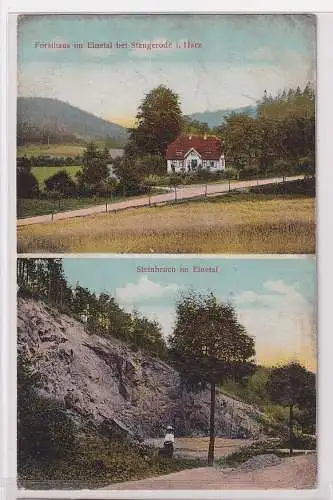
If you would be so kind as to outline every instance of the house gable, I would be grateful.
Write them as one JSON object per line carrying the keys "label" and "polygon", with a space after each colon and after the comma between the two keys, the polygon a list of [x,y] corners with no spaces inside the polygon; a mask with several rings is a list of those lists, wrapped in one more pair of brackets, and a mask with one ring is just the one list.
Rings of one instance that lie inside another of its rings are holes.
{"label": "house gable", "polygon": [[195,148],[192,148],[184,155],[184,159],[189,158],[187,157],[194,155],[192,156],[196,156],[201,159],[201,155],[200,154]]}

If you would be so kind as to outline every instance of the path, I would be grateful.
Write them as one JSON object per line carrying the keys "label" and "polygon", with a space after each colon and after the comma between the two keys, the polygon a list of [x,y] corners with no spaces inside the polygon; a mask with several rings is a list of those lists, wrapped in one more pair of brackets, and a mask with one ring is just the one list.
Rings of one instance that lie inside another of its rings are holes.
{"label": "path", "polygon": [[[106,205],[103,204],[80,209],[56,213],[53,217],[54,221],[71,218],[88,216],[106,211]],[[118,211],[130,208],[149,206],[149,197],[141,197],[139,198],[130,198],[124,201],[112,203],[108,204],[108,212]],[[205,185],[188,185],[177,188],[177,201],[203,196],[205,191]],[[283,178],[271,178],[269,179],[250,180],[231,182],[232,189],[245,189],[259,185],[264,185],[283,182]],[[52,219],[52,214],[37,216],[17,220],[17,226],[22,226],[41,223],[49,223]],[[150,201],[152,205],[167,203],[175,200],[175,192],[172,190],[169,192],[157,195],[152,195]],[[207,184],[207,195],[226,194],[229,190],[228,183],[217,184]],[[303,179],[303,176],[292,176],[285,179],[287,181]]]}
{"label": "path", "polygon": [[[193,458],[201,458],[205,459],[207,457],[207,453],[209,442],[209,437],[178,437],[175,441],[175,456],[179,456]],[[233,452],[238,451],[241,447],[250,445],[253,441],[246,439],[232,439],[215,437],[215,457],[218,458],[226,456]],[[162,438],[150,438],[145,441],[145,444],[158,448],[162,446],[163,440]]]}
{"label": "path", "polygon": [[170,474],[137,481],[129,481],[108,486],[102,489],[115,490],[147,490],[151,489],[176,490],[218,489],[229,490],[270,489],[306,489],[315,487],[316,477],[316,455],[307,455],[298,457],[286,458],[280,464],[249,472],[237,471],[228,471],[215,467],[207,467],[183,470],[183,471]]}

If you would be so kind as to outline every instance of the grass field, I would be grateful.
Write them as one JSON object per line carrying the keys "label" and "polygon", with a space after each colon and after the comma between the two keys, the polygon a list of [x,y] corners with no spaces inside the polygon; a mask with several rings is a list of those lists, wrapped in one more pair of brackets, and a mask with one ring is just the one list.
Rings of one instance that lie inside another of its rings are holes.
{"label": "grass field", "polygon": [[56,173],[61,170],[66,170],[74,181],[75,179],[75,175],[81,168],[81,166],[74,166],[70,165],[68,166],[52,166],[34,167],[33,166],[31,170],[33,174],[37,179],[39,183],[39,187],[42,191],[44,188],[44,181]]}
{"label": "grass field", "polygon": [[224,196],[219,198],[158,207],[131,209],[125,211],[20,227],[18,229],[18,252],[37,252],[41,251],[62,252],[176,253],[315,253],[315,226],[314,217],[315,203],[314,198],[299,196],[274,196],[258,194],[244,194],[242,195]]}
{"label": "grass field", "polygon": [[25,155],[29,157],[34,156],[45,155],[63,157],[82,155],[86,147],[83,143],[82,145],[76,144],[52,144],[48,145],[38,144],[28,144],[30,145],[22,146],[17,148],[17,156],[23,156]]}

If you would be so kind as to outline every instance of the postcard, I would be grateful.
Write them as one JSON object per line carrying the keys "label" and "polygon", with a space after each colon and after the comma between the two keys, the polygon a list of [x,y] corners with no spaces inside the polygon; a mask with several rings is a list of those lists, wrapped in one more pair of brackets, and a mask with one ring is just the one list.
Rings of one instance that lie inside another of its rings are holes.
{"label": "postcard", "polygon": [[260,258],[256,257],[136,257],[72,258],[19,258],[17,263],[18,455],[18,488],[29,490],[96,489],[117,490],[197,490],[310,489],[316,487],[317,456],[316,405],[317,358],[315,312],[315,261],[313,257]]}
{"label": "postcard", "polygon": [[17,247],[19,253],[192,253],[217,254],[221,253],[310,254],[315,253],[315,134],[316,82],[316,16],[308,14],[140,14],[114,15],[24,15],[18,17],[17,171]]}

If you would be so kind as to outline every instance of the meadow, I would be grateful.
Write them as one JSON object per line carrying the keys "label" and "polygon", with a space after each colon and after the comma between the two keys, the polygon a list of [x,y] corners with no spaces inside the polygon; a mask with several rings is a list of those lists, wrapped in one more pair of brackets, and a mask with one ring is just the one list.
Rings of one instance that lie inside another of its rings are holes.
{"label": "meadow", "polygon": [[110,213],[20,227],[18,229],[18,251],[23,253],[44,251],[57,252],[106,252],[129,253],[302,253],[306,254],[315,252],[315,199],[309,196],[289,195],[272,195],[248,193],[162,206],[131,209],[115,213]]}
{"label": "meadow", "polygon": [[32,167],[31,171],[33,175],[38,179],[39,187],[42,191],[44,188],[44,183],[46,179],[52,176],[58,172],[62,170],[66,170],[72,179],[75,180],[75,176],[77,172],[81,169],[81,166],[68,165],[70,166],[44,166]]}
{"label": "meadow", "polygon": [[17,147],[17,156],[27,156],[29,157],[34,156],[49,155],[47,156],[65,157],[82,155],[86,148],[86,144],[49,144],[51,145],[43,144],[26,144],[28,145]]}

